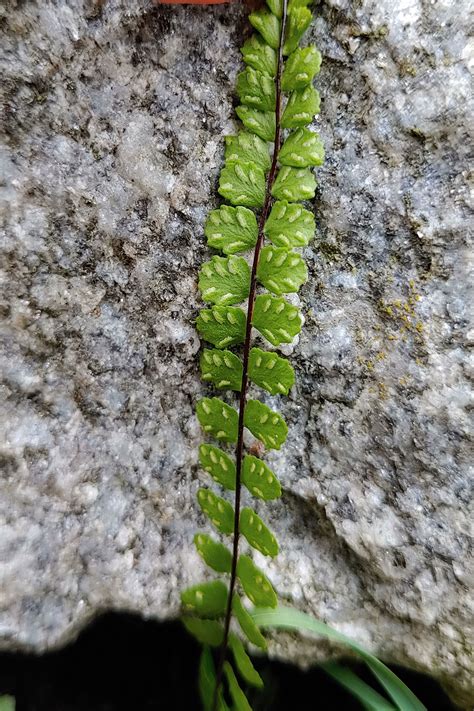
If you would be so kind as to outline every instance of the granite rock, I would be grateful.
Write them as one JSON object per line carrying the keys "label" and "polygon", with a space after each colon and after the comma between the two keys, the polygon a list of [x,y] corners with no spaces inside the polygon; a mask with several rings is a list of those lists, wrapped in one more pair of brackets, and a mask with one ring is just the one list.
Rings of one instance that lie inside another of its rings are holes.
{"label": "granite rock", "polygon": [[[0,9],[3,35],[2,262],[2,418],[0,500],[0,644],[2,648],[43,650],[68,642],[89,619],[104,609],[125,609],[164,619],[178,614],[180,589],[205,574],[190,542],[202,521],[194,500],[202,476],[196,462],[200,433],[194,414],[195,400],[205,389],[198,379],[197,356],[200,345],[192,323],[200,304],[196,289],[197,269],[209,253],[203,238],[203,218],[218,203],[215,187],[223,157],[223,136],[235,130],[233,89],[239,65],[239,47],[248,28],[242,6],[160,7],[144,1],[13,2]],[[319,235],[305,254],[312,277],[300,294],[306,325],[293,353],[298,385],[279,405],[290,423],[289,445],[269,458],[284,484],[284,497],[264,510],[281,543],[281,555],[265,567],[281,597],[347,633],[387,660],[437,676],[464,709],[474,702],[472,678],[473,601],[469,594],[472,505],[469,472],[469,319],[468,126],[472,48],[468,38],[469,0],[358,0],[328,0],[320,5],[311,34],[325,57],[318,84],[324,100],[318,125],[328,152],[315,205]],[[307,664],[336,653],[323,643],[274,636],[271,653]]]}

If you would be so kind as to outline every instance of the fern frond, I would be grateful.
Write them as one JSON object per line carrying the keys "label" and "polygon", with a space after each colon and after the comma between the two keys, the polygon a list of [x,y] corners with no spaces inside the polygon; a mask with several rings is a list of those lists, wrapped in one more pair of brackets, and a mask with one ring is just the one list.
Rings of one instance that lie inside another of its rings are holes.
{"label": "fern frond", "polygon": [[[204,229],[209,247],[219,250],[226,256],[214,256],[201,267],[198,284],[203,300],[212,306],[201,310],[196,320],[198,333],[215,348],[204,348],[200,356],[202,381],[219,389],[239,393],[239,411],[217,397],[203,397],[196,405],[197,418],[205,434],[221,442],[236,444],[235,460],[223,449],[206,442],[199,447],[199,465],[225,490],[235,491],[234,505],[208,488],[200,488],[197,493],[198,504],[214,528],[223,536],[232,535],[232,553],[226,544],[206,533],[197,533],[194,540],[198,554],[213,571],[230,577],[228,588],[219,580],[192,587],[182,594],[186,627],[204,646],[200,664],[199,681],[204,711],[229,711],[226,698],[232,698],[232,711],[252,711],[228,658],[227,649],[231,648],[234,667],[245,682],[260,688],[263,684],[239,638],[231,630],[231,616],[237,620],[244,635],[253,644],[265,650],[267,643],[240,598],[239,588],[252,604],[268,608],[277,606],[277,597],[269,579],[239,547],[239,542],[271,558],[279,553],[275,535],[251,507],[241,508],[241,486],[245,486],[251,495],[263,501],[279,498],[282,489],[278,478],[263,460],[245,452],[244,427],[269,450],[281,448],[289,432],[282,415],[259,400],[248,398],[249,382],[273,396],[288,394],[295,381],[295,372],[286,358],[253,345],[254,329],[275,348],[291,343],[301,330],[303,319],[297,307],[282,297],[298,291],[309,275],[302,255],[293,250],[309,245],[315,230],[314,214],[297,203],[314,197],[317,183],[310,168],[321,165],[325,153],[319,136],[306,128],[320,108],[320,98],[311,81],[320,69],[321,55],[315,46],[296,47],[311,21],[308,0],[267,0],[267,7],[250,14],[250,21],[258,33],[246,41],[241,51],[246,68],[237,76],[237,94],[241,104],[235,110],[245,129],[226,137],[225,162],[219,181],[219,194],[230,203],[210,212]],[[216,670],[210,649],[219,646],[219,658]],[[285,107],[282,101],[282,91],[290,93]],[[253,258],[235,256],[253,250]],[[243,345],[240,355],[229,349]],[[228,685],[225,697],[222,688],[224,677]],[[282,129],[290,130],[282,143]]]}

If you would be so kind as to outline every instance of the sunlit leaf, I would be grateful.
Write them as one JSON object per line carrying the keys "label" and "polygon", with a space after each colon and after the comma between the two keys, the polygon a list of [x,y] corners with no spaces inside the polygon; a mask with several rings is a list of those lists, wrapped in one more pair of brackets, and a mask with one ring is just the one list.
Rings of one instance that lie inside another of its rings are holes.
{"label": "sunlit leaf", "polygon": [[198,419],[204,431],[208,434],[223,442],[237,442],[238,414],[236,410],[222,401],[221,399],[215,397],[213,398],[203,398],[198,401],[196,410]]}
{"label": "sunlit leaf", "polygon": [[272,195],[279,200],[286,200],[293,202],[310,199],[314,198],[317,183],[315,177],[309,168],[301,169],[284,166],[280,169],[272,188]]}
{"label": "sunlit leaf", "polygon": [[265,639],[254,622],[251,616],[242,603],[240,597],[236,594],[234,594],[232,602],[232,611],[247,639],[253,644],[263,650],[266,650],[267,644]]}
{"label": "sunlit leaf", "polygon": [[199,584],[185,590],[181,594],[182,603],[185,609],[206,617],[218,617],[225,613],[227,601],[227,587],[222,581],[218,580]]}
{"label": "sunlit leaf", "polygon": [[[240,205],[250,207],[262,207],[265,194],[265,176],[263,170],[253,162],[231,161],[223,167],[221,171],[218,192],[226,199],[234,205]],[[239,107],[239,108],[254,111],[246,107]],[[253,131],[259,135],[258,131]]]}
{"label": "sunlit leaf", "polygon": [[251,509],[246,507],[241,510],[240,519],[240,532],[247,540],[250,545],[264,555],[275,557],[278,553],[279,547],[276,539],[274,535],[268,528],[257,514]]}
{"label": "sunlit leaf", "polygon": [[261,9],[250,14],[248,19],[252,25],[260,34],[269,46],[276,50],[279,46],[280,36],[280,22],[278,18],[270,12],[265,9]]}
{"label": "sunlit leaf", "polygon": [[283,343],[291,343],[294,338],[301,330],[302,320],[298,310],[295,306],[291,305],[282,297],[276,297],[265,294],[261,294],[256,297],[252,323],[253,325],[272,345],[277,346]]}
{"label": "sunlit leaf", "polygon": [[220,484],[225,488],[231,490],[235,490],[235,483],[236,471],[234,461],[222,450],[212,445],[204,443],[199,446],[199,461],[204,470],[210,474],[214,480]]}
{"label": "sunlit leaf", "polygon": [[277,70],[277,52],[266,43],[262,38],[257,35],[253,35],[250,39],[246,41],[241,50],[244,62],[248,65],[274,78]]}
{"label": "sunlit leaf", "polygon": [[314,45],[302,48],[298,48],[288,57],[282,75],[281,83],[283,91],[289,91],[297,89],[302,89],[313,81],[314,76],[318,73],[321,65],[321,54]]}
{"label": "sunlit leaf", "polygon": [[299,128],[288,136],[281,149],[279,155],[279,160],[282,165],[299,167],[320,166],[324,161],[324,148],[319,136],[315,133],[305,128]]}
{"label": "sunlit leaf", "polygon": [[200,358],[201,376],[204,381],[211,382],[218,388],[240,391],[242,380],[242,364],[239,358],[233,352],[226,350],[214,350],[204,349]]}
{"label": "sunlit leaf", "polygon": [[300,40],[312,21],[312,14],[307,8],[302,6],[298,7],[293,5],[288,13],[288,18],[283,49],[283,54],[288,55],[292,53],[298,46]]}
{"label": "sunlit leaf", "polygon": [[198,552],[209,567],[218,572],[225,573],[230,573],[231,568],[232,556],[227,547],[221,543],[215,540],[207,534],[199,533],[194,536],[194,542]]}
{"label": "sunlit leaf", "polygon": [[275,87],[275,83],[273,79],[266,74],[248,66],[244,71],[239,74],[237,78],[237,93],[242,104],[263,111],[274,111],[276,98]]}
{"label": "sunlit leaf", "polygon": [[224,534],[229,534],[233,532],[234,526],[234,512],[233,508],[229,502],[213,493],[210,489],[202,488],[198,490],[197,496],[198,502],[202,510],[208,517],[217,530]]}
{"label": "sunlit leaf", "polygon": [[242,468],[242,482],[253,495],[264,500],[271,500],[277,498],[281,495],[281,486],[279,481],[275,475],[271,470],[263,461],[252,455],[245,455]]}
{"label": "sunlit leaf", "polygon": [[226,346],[235,345],[243,342],[245,337],[246,321],[246,316],[242,309],[235,307],[216,307],[209,309],[202,309],[199,314],[196,320],[196,326],[198,331],[205,340],[211,343],[218,348],[225,348]]}
{"label": "sunlit leaf", "polygon": [[277,596],[270,582],[263,572],[255,565],[250,557],[246,555],[241,555],[238,560],[237,569],[237,573],[245,593],[252,603],[257,606],[273,608],[277,606]]}
{"label": "sunlit leaf", "polygon": [[249,684],[258,688],[263,688],[263,681],[261,677],[254,667],[252,662],[245,649],[240,639],[234,633],[230,633],[229,638],[229,645],[233,654],[236,668],[244,680]]}
{"label": "sunlit leaf", "polygon": [[270,291],[277,295],[288,293],[297,292],[302,284],[307,280],[308,273],[306,265],[301,255],[283,248],[267,246],[262,249],[258,265],[257,276],[260,283]]}
{"label": "sunlit leaf", "polygon": [[7,695],[2,695],[4,696],[0,696],[0,711],[15,711],[16,706],[14,697]]}
{"label": "sunlit leaf", "polygon": [[[268,143],[255,134],[241,130],[237,135],[227,136],[225,138],[226,147],[225,154],[225,158],[227,162],[236,161],[252,162],[261,167],[264,172],[269,171],[271,164],[271,159],[268,147]],[[257,232],[255,228],[255,239],[250,246],[254,246]],[[242,211],[245,208],[235,208]],[[245,223],[243,227],[247,227]]]}
{"label": "sunlit leaf", "polygon": [[190,617],[186,616],[181,619],[188,632],[194,636],[197,641],[203,644],[216,647],[222,644],[224,631],[221,623],[214,620],[201,619],[197,617]]}
{"label": "sunlit leaf", "polygon": [[320,112],[320,96],[318,91],[312,86],[307,86],[306,88],[294,91],[291,93],[283,113],[281,123],[283,128],[290,129],[305,126],[313,121],[314,116]]}
{"label": "sunlit leaf", "polygon": [[254,436],[264,443],[267,449],[280,449],[281,445],[285,442],[288,431],[288,427],[281,415],[273,410],[263,403],[257,400],[249,400],[246,406],[244,416],[244,423]]}
{"label": "sunlit leaf", "polygon": [[[244,125],[247,130],[255,134],[265,141],[273,141],[275,137],[275,113],[267,111],[263,112],[244,105],[236,106],[236,113]],[[263,203],[263,198],[259,204],[252,204],[252,206],[260,207]]]}
{"label": "sunlit leaf", "polygon": [[246,260],[242,257],[232,255],[227,257],[214,256],[210,261],[204,263],[200,270],[198,284],[203,300],[222,306],[232,305],[242,302],[248,297],[250,285],[250,268]]}
{"label": "sunlit leaf", "polygon": [[314,236],[315,230],[315,219],[313,214],[299,205],[282,201],[278,201],[274,203],[269,216],[264,226],[264,233],[276,246],[288,249],[306,246]]}

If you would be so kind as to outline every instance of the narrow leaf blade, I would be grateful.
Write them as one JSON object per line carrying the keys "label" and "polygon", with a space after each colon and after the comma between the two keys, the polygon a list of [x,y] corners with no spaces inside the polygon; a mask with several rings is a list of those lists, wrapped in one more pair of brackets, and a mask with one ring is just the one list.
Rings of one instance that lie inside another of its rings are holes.
{"label": "narrow leaf blade", "polygon": [[348,668],[334,662],[328,662],[320,665],[325,672],[349,691],[353,696],[359,700],[368,711],[397,711],[395,707]]}
{"label": "narrow leaf blade", "polygon": [[296,609],[288,607],[279,607],[275,610],[256,609],[250,613],[256,624],[261,627],[270,627],[308,631],[327,638],[333,641],[346,645],[362,657],[400,711],[427,711],[426,707],[422,704],[406,685],[388,667],[353,640],[311,616]]}

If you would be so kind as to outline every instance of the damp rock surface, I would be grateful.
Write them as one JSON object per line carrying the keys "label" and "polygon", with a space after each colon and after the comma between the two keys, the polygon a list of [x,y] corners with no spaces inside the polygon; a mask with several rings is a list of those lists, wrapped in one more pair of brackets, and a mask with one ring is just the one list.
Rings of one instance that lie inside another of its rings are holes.
{"label": "damp rock surface", "polygon": [[[1,10],[3,95],[2,210],[2,434],[0,448],[0,647],[41,650],[64,644],[101,609],[126,609],[163,619],[178,615],[180,589],[206,574],[192,546],[193,533],[205,524],[195,504],[196,489],[207,481],[196,465],[201,434],[194,414],[195,400],[207,390],[198,379],[199,341],[193,325],[200,303],[196,287],[198,267],[209,255],[202,232],[205,215],[218,204],[216,184],[223,157],[223,136],[235,131],[233,86],[240,67],[239,48],[249,31],[243,6],[173,7],[133,1],[13,2]],[[292,355],[298,381],[289,398],[267,401],[281,409],[291,427],[287,445],[268,459],[285,487],[283,499],[260,510],[279,538],[281,553],[271,564],[259,558],[282,598],[326,621],[389,661],[427,672],[439,678],[462,708],[472,706],[472,558],[470,554],[472,507],[469,472],[469,315],[468,126],[472,49],[467,32],[468,1],[329,0],[320,4],[310,34],[325,56],[317,86],[323,96],[321,117],[315,124],[325,141],[327,161],[318,172],[317,238],[305,252],[311,278],[300,293],[306,324]],[[271,653],[310,664],[335,653],[325,643],[274,636]]]}

